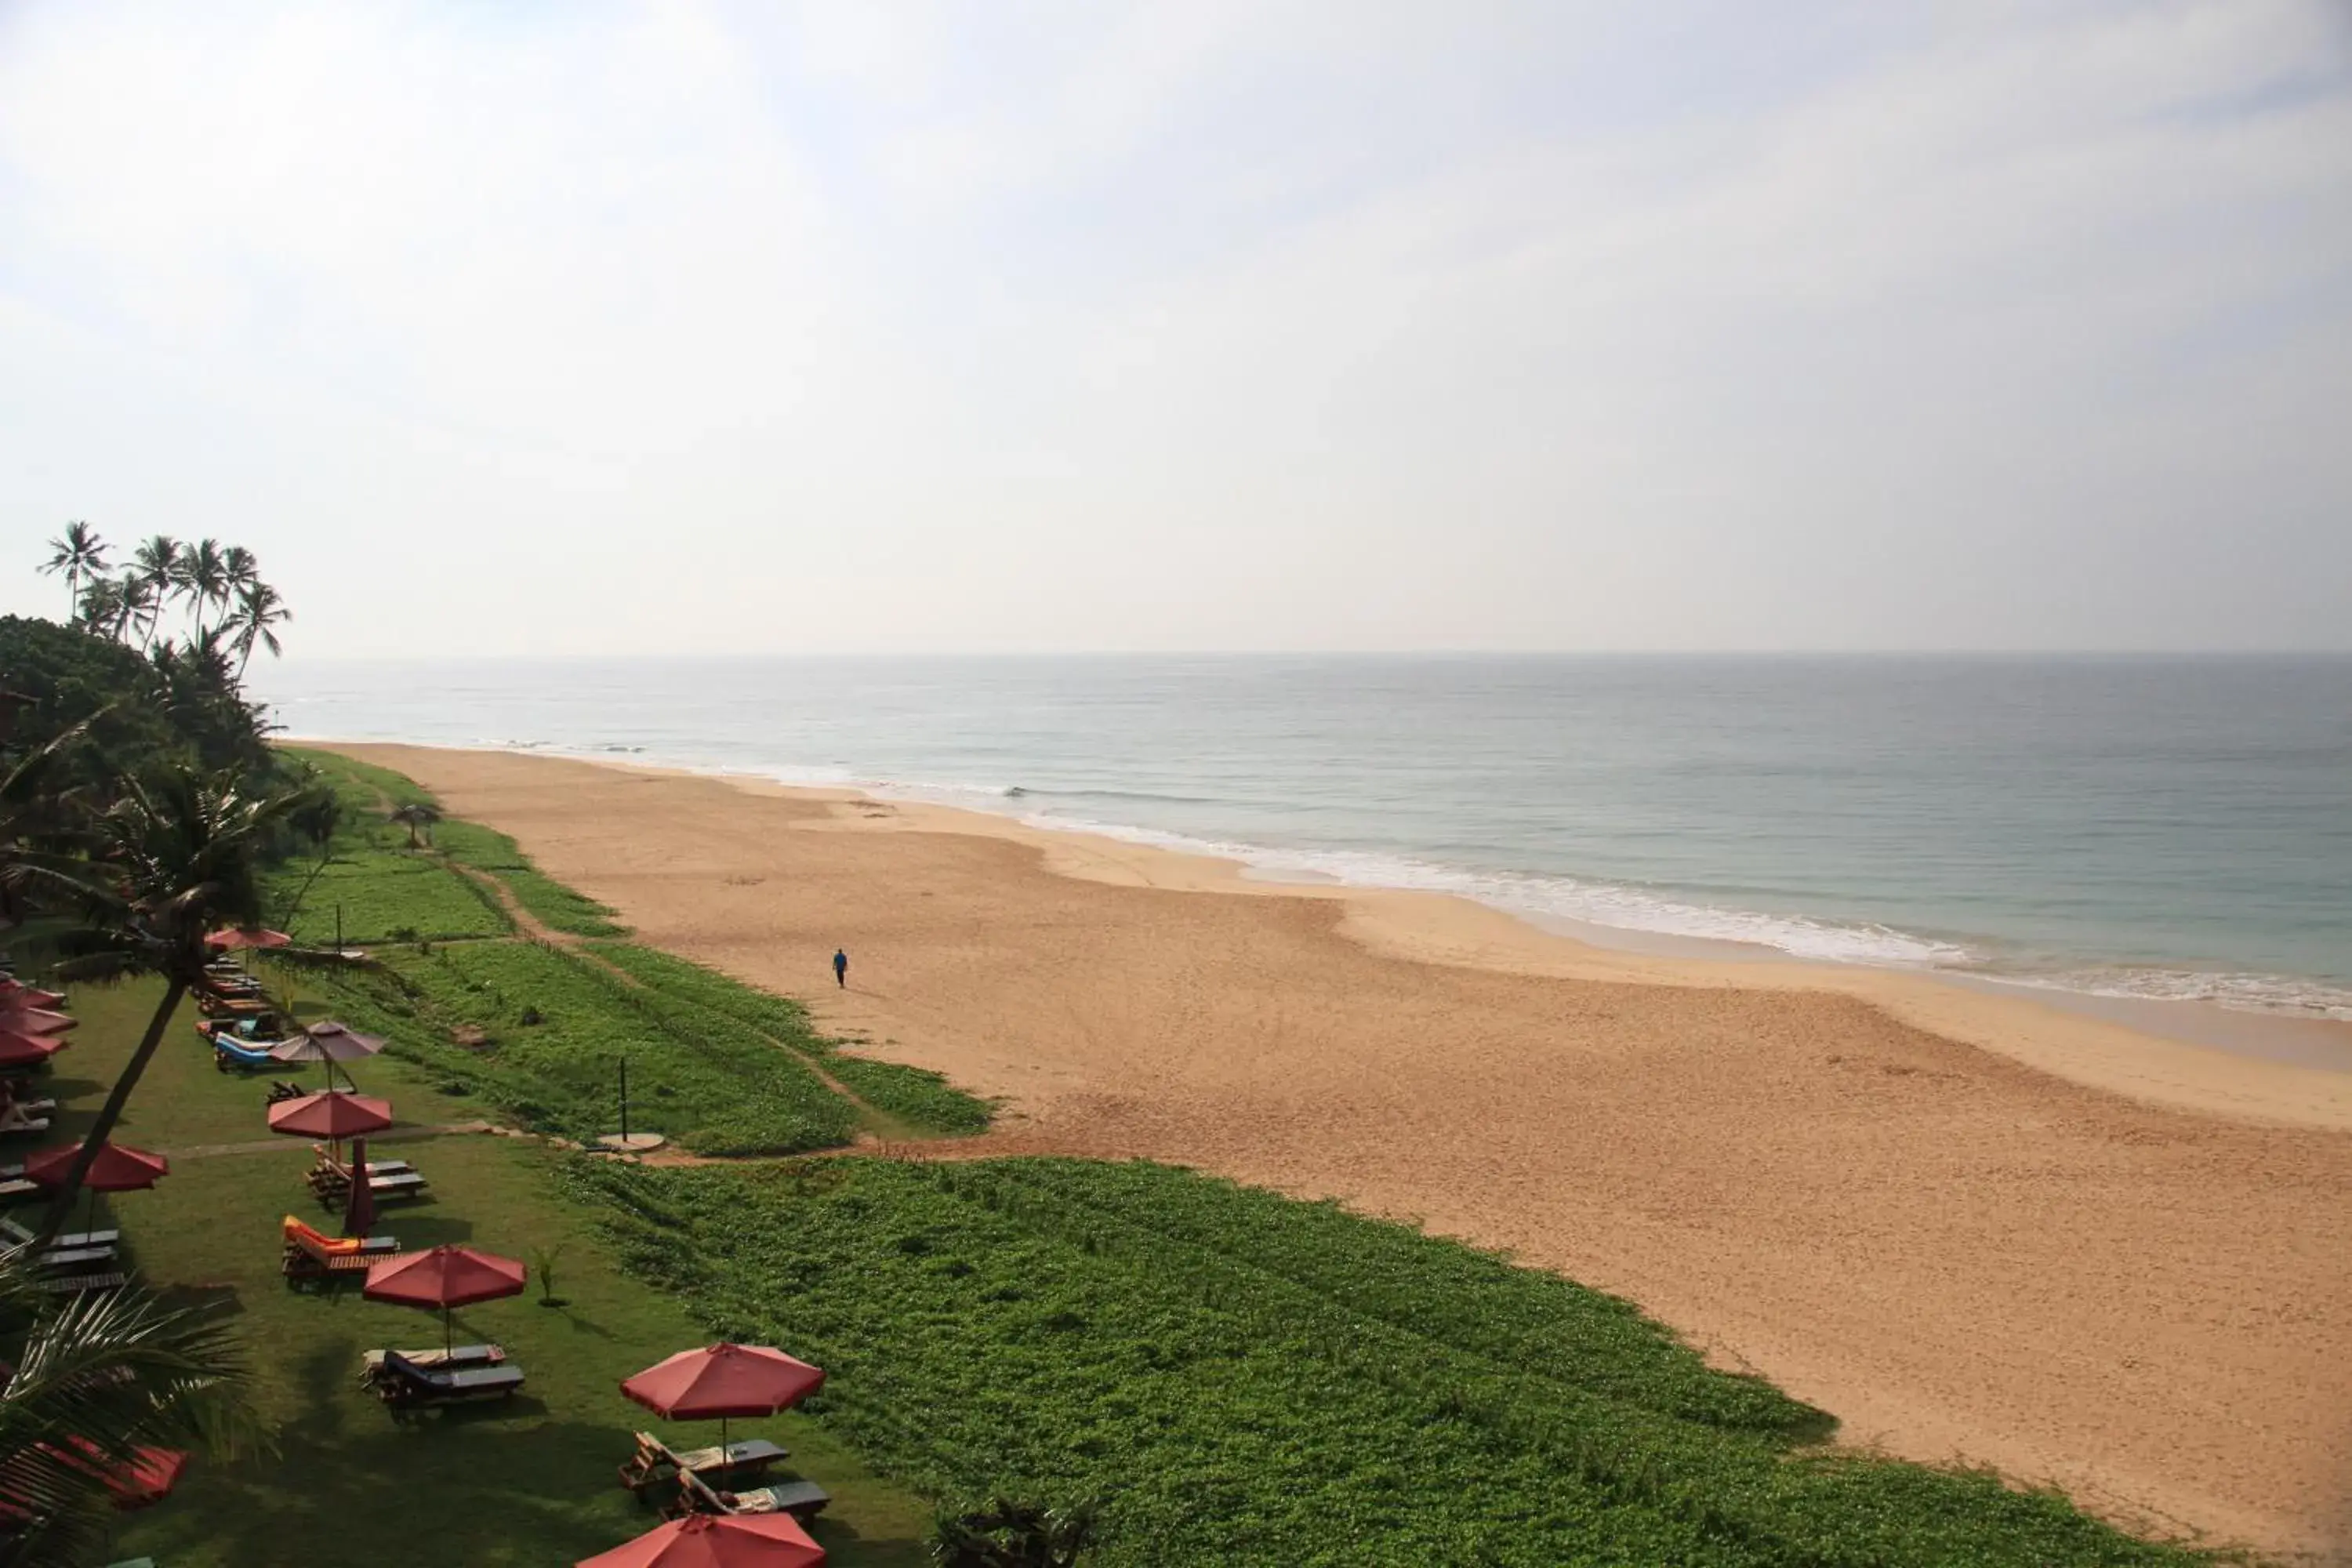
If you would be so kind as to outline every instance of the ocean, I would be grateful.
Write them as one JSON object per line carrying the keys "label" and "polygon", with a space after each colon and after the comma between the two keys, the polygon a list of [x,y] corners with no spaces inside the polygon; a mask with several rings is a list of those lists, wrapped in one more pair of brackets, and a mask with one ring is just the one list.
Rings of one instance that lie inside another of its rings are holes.
{"label": "ocean", "polygon": [[361,663],[299,658],[256,668],[254,685],[291,735],[520,748],[862,787],[1238,858],[1266,877],[1447,890],[1541,921],[1815,959],[1937,969],[2105,996],[2203,1000],[2239,1009],[2352,1021],[2352,658],[1234,656]]}

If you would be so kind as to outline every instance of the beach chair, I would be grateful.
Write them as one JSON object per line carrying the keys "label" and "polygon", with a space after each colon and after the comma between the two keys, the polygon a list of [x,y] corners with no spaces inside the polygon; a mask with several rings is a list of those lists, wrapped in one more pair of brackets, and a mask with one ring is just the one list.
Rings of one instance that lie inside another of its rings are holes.
{"label": "beach chair", "polygon": [[511,1364],[437,1368],[420,1365],[395,1351],[385,1352],[374,1389],[386,1405],[403,1409],[425,1405],[509,1398],[524,1385],[524,1371]]}
{"label": "beach chair", "polygon": [[270,1082],[267,1092],[266,1104],[274,1105],[288,1100],[304,1098],[310,1091],[299,1084],[282,1079],[275,1079]]}
{"label": "beach chair", "polygon": [[0,1111],[0,1136],[35,1135],[49,1130],[51,1123],[49,1117],[31,1114],[19,1105],[12,1103]]}
{"label": "beach chair", "polygon": [[680,1472],[692,1473],[707,1482],[757,1482],[774,1465],[788,1458],[788,1450],[764,1438],[675,1452],[651,1433],[635,1433],[636,1451],[619,1469],[619,1483],[644,1501],[650,1489],[674,1480]]}
{"label": "beach chair", "polygon": [[61,1274],[41,1279],[34,1287],[44,1293],[55,1295],[75,1295],[122,1288],[130,1282],[127,1274],[119,1269],[81,1273]]}
{"label": "beach chair", "polygon": [[270,1052],[278,1041],[241,1043],[225,1033],[215,1033],[212,1038],[215,1068],[222,1072],[259,1070],[279,1065]]}
{"label": "beach chair", "polygon": [[281,1274],[294,1286],[354,1275],[363,1276],[374,1262],[397,1253],[400,1244],[390,1235],[352,1238],[328,1237],[292,1215],[285,1215],[281,1224]]}
{"label": "beach chair", "polygon": [[[114,1247],[120,1243],[120,1230],[109,1228],[87,1232],[61,1234],[51,1240],[48,1247],[53,1250],[68,1250],[95,1247]],[[12,1217],[0,1217],[0,1246],[27,1246],[36,1239],[36,1234],[31,1227]]]}
{"label": "beach chair", "polygon": [[492,1343],[462,1345],[414,1350],[376,1348],[362,1352],[361,1385],[373,1389],[384,1373],[385,1360],[395,1355],[415,1366],[435,1370],[456,1370],[499,1365],[507,1360],[503,1346]]}
{"label": "beach chair", "polygon": [[804,1523],[814,1519],[830,1504],[830,1495],[814,1482],[799,1479],[777,1482],[748,1489],[721,1489],[705,1481],[691,1469],[678,1470],[676,1500],[664,1514],[673,1519],[695,1512],[740,1515],[786,1512]]}
{"label": "beach chair", "polygon": [[[383,1162],[383,1166],[399,1168],[377,1171],[378,1162],[371,1162],[367,1177],[372,1196],[379,1203],[423,1197],[427,1184],[425,1178],[404,1162]],[[312,1190],[323,1207],[333,1209],[345,1205],[353,1174],[347,1164],[324,1152],[307,1176]]]}

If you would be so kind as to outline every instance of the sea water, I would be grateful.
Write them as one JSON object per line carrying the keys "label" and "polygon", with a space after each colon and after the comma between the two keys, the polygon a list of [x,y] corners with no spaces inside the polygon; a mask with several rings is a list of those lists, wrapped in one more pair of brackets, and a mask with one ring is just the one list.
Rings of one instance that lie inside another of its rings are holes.
{"label": "sea water", "polygon": [[1735,942],[1799,957],[1964,971],[2112,996],[2202,999],[2245,1009],[2352,1020],[2352,658],[2291,658],[1220,656],[344,663],[298,658],[255,672],[285,730],[298,735],[531,749],[859,786],[1236,858],[1271,876],[1454,891],[1518,913],[1668,937]]}

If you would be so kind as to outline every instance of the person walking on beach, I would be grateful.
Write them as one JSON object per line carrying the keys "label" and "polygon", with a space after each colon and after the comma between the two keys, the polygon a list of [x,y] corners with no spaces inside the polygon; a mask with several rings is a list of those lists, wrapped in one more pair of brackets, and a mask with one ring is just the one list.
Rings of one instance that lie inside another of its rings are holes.
{"label": "person walking on beach", "polygon": [[837,949],[832,959],[832,964],[838,986],[845,989],[845,973],[849,963],[845,950]]}

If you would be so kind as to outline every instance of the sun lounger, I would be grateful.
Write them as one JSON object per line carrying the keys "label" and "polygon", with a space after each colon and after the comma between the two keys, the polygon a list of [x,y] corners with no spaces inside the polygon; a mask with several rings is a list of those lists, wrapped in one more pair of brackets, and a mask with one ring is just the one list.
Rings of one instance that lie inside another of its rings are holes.
{"label": "sun lounger", "polygon": [[[404,1162],[370,1162],[368,1179],[372,1196],[379,1202],[422,1197],[427,1185],[425,1178]],[[313,1192],[323,1206],[333,1208],[344,1205],[353,1175],[349,1166],[330,1155],[322,1155],[308,1175]],[[377,1171],[378,1163],[394,1168]]]}
{"label": "sun lounger", "polygon": [[47,1131],[51,1125],[50,1120],[46,1117],[0,1115],[0,1136],[32,1135]]}
{"label": "sun lounger", "polygon": [[[69,1249],[92,1247],[111,1247],[120,1243],[120,1232],[116,1229],[101,1229],[89,1232],[62,1234],[53,1238],[49,1245],[52,1249]],[[0,1217],[0,1246],[23,1246],[31,1244],[37,1237],[32,1228],[13,1218]]]}
{"label": "sun lounger", "polygon": [[406,1350],[373,1349],[362,1352],[363,1382],[370,1382],[381,1372],[387,1358],[395,1355],[417,1366],[432,1369],[452,1369],[502,1364],[507,1358],[503,1346],[488,1342],[442,1348]]}
{"label": "sun lounger", "polygon": [[279,1065],[271,1054],[271,1049],[278,1042],[257,1042],[249,1045],[239,1043],[223,1035],[215,1035],[213,1039],[215,1065],[221,1071],[257,1070]]}
{"label": "sun lounger", "polygon": [[45,1191],[39,1184],[25,1179],[19,1174],[0,1176],[0,1203],[11,1203],[41,1194]]}
{"label": "sun lounger", "polygon": [[525,1384],[523,1370],[508,1363],[488,1366],[438,1369],[419,1365],[396,1352],[386,1352],[375,1389],[386,1404],[400,1406],[509,1398]]}
{"label": "sun lounger", "polygon": [[804,1480],[790,1480],[743,1490],[726,1490],[710,1485],[691,1470],[680,1470],[676,1503],[666,1511],[672,1518],[693,1512],[736,1514],[788,1513],[803,1521],[813,1519],[830,1503],[830,1496],[819,1485]]}
{"label": "sun lounger", "polygon": [[771,1467],[789,1457],[786,1449],[763,1438],[681,1451],[672,1450],[653,1434],[635,1433],[636,1452],[618,1470],[620,1484],[643,1499],[650,1488],[672,1481],[681,1471],[690,1471],[709,1482],[726,1477],[738,1481],[757,1480]]}
{"label": "sun lounger", "polygon": [[128,1283],[128,1276],[120,1270],[74,1275],[62,1275],[45,1279],[37,1282],[37,1289],[47,1294],[79,1294],[105,1289],[121,1289]]}
{"label": "sun lounger", "polygon": [[281,1223],[281,1274],[291,1283],[329,1279],[336,1276],[362,1275],[375,1262],[400,1250],[397,1239],[387,1235],[357,1238],[331,1237],[289,1215]]}
{"label": "sun lounger", "polygon": [[111,1245],[68,1248],[46,1249],[37,1259],[43,1268],[68,1272],[87,1272],[97,1267],[115,1263],[118,1250]]}

